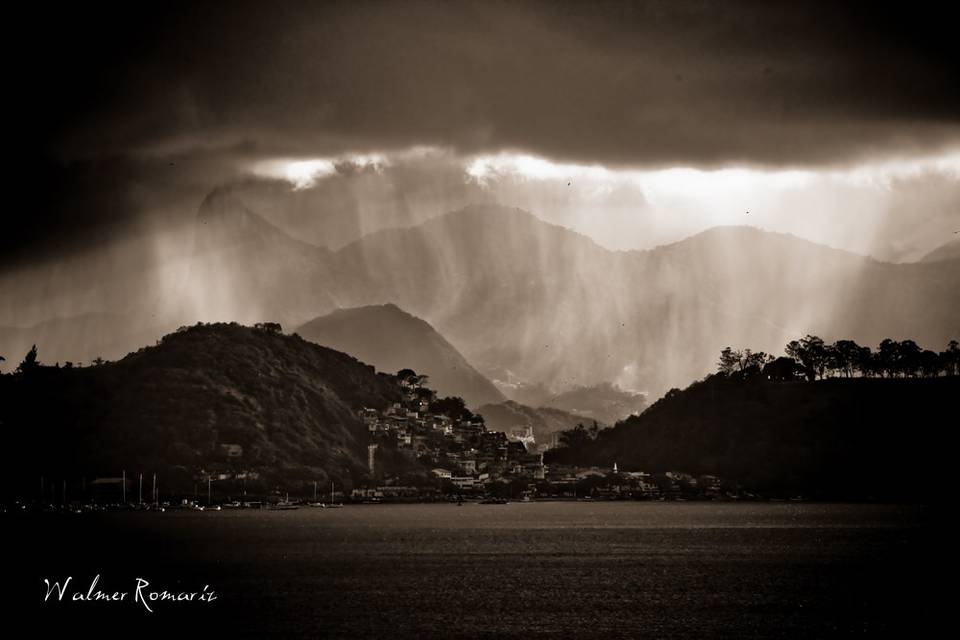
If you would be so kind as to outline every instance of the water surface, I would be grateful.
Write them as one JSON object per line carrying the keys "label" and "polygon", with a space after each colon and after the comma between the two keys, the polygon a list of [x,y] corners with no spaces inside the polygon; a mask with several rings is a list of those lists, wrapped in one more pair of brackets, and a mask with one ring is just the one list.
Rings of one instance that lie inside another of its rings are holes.
{"label": "water surface", "polygon": [[[13,597],[40,613],[42,624],[134,625],[140,635],[197,632],[243,636],[387,638],[460,637],[750,638],[919,633],[934,613],[934,602],[924,585],[934,559],[935,533],[922,507],[787,503],[577,503],[369,505],[330,510],[131,513],[5,519],[21,564]],[[214,604],[158,603],[152,616],[129,603],[43,603],[43,578],[70,575],[82,585],[98,573],[104,586],[129,590],[138,576],[159,587],[195,590],[208,583],[221,597]]]}

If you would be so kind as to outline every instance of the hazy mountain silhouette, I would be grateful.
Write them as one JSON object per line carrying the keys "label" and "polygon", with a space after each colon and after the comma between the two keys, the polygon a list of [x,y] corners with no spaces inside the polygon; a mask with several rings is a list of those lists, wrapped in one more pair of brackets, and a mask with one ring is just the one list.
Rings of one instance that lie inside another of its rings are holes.
{"label": "hazy mountain silhouette", "polygon": [[478,411],[484,418],[488,429],[509,433],[513,429],[529,427],[533,430],[536,442],[540,444],[549,444],[553,433],[570,429],[581,423],[593,424],[584,417],[551,407],[544,407],[534,408],[510,400],[497,404],[489,404],[481,406]]}
{"label": "hazy mountain silhouette", "polygon": [[191,312],[201,319],[253,323],[257,321],[278,321],[285,325],[298,324],[320,312],[337,307],[335,294],[337,277],[332,255],[328,250],[293,238],[252,211],[229,189],[220,189],[211,193],[202,204],[197,215],[195,242],[186,286],[191,298]]}
{"label": "hazy mountain silhouette", "polygon": [[920,262],[934,262],[946,260],[952,260],[960,258],[960,239],[954,239],[938,247],[921,258]]}
{"label": "hazy mountain silhouette", "polygon": [[501,383],[500,388],[512,401],[532,407],[553,408],[564,413],[577,416],[580,422],[595,420],[601,423],[612,424],[644,409],[647,405],[647,400],[644,394],[624,390],[610,383],[604,383],[588,386],[578,386],[559,392],[553,392],[544,384],[511,384]]}
{"label": "hazy mountain silhouette", "polygon": [[647,406],[646,397],[642,394],[625,391],[609,383],[590,386],[581,386],[553,395],[544,402],[545,406],[556,408],[583,418],[593,419],[602,423],[611,424],[644,410]]}
{"label": "hazy mountain silhouette", "polygon": [[349,353],[365,362],[375,365],[379,370],[394,373],[403,368],[413,368],[417,373],[429,375],[429,386],[443,396],[460,396],[475,410],[480,404],[501,402],[506,399],[496,387],[473,368],[456,349],[427,322],[405,312],[393,304],[386,304],[339,310],[307,322],[296,330],[303,338],[331,348]]}
{"label": "hazy mountain silhouette", "polygon": [[875,346],[881,339],[909,337],[937,349],[955,334],[957,310],[960,306],[960,261],[889,264],[785,235],[746,227],[717,227],[677,243],[646,251],[609,252],[584,236],[511,207],[473,206],[431,219],[415,227],[379,230],[334,252],[296,239],[260,217],[228,188],[212,192],[200,208],[186,273],[165,297],[140,298],[151,310],[175,308],[181,324],[202,320],[280,321],[287,330],[336,309],[394,303],[432,325],[480,372],[493,381],[544,383],[556,392],[606,382],[655,395],[713,371],[717,352],[727,345],[748,345],[777,354],[789,339],[813,332],[829,340],[842,337]]}

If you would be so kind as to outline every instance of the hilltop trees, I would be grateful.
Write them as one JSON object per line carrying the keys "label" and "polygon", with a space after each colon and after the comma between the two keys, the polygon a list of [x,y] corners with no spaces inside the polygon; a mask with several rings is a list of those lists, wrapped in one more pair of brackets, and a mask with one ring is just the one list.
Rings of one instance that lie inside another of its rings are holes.
{"label": "hilltop trees", "polygon": [[759,370],[773,358],[763,352],[753,352],[749,349],[739,350],[734,350],[730,347],[726,347],[721,352],[720,360],[718,364],[719,371],[728,375],[737,372],[745,372],[755,369]]}
{"label": "hilltop trees", "polygon": [[875,356],[876,371],[888,377],[893,377],[896,373],[900,364],[899,349],[899,343],[891,339],[887,338],[880,343],[879,348]]}
{"label": "hilltop trees", "polygon": [[923,350],[918,357],[918,363],[921,377],[933,377],[939,375],[941,370],[946,370],[946,366],[941,361],[940,354],[930,350]]}
{"label": "hilltop trees", "polygon": [[719,361],[717,364],[719,372],[728,375],[733,373],[736,369],[739,363],[741,356],[740,351],[735,351],[730,347],[726,347],[721,352]]}
{"label": "hilltop trees", "polygon": [[261,322],[259,323],[255,323],[254,328],[261,331],[274,334],[282,334],[282,328],[281,324],[274,322]]}
{"label": "hilltop trees", "polygon": [[725,376],[740,375],[760,370],[766,379],[781,382],[805,378],[809,381],[836,376],[851,377],[935,377],[941,375],[960,375],[960,343],[952,339],[941,353],[920,347],[914,340],[896,341],[887,337],[879,344],[876,352],[851,340],[844,339],[828,344],[819,336],[808,335],[801,339],[790,341],[785,347],[786,357],[773,358],[761,352],[753,353],[748,349],[740,350],[726,347],[721,351],[717,372]]}
{"label": "hilltop trees", "polygon": [[951,340],[948,344],[947,349],[939,354],[939,357],[945,373],[949,375],[960,375],[960,343],[956,340]]}
{"label": "hilltop trees", "polygon": [[819,375],[822,379],[828,358],[828,353],[824,341],[817,336],[807,335],[799,341],[795,340],[788,343],[785,348],[786,354],[802,365],[808,380],[813,381]]}
{"label": "hilltop trees", "polygon": [[[862,351],[865,347],[862,347],[852,340],[839,340],[827,348],[828,368],[839,372],[845,377],[852,377],[859,368],[864,359]],[[866,348],[868,352],[870,348]]]}
{"label": "hilltop trees", "polygon": [[875,357],[875,370],[886,377],[913,377],[919,374],[927,376],[938,375],[944,367],[939,355],[933,352],[924,356],[924,350],[912,340],[906,340],[899,342],[889,339],[884,339],[881,343]]}
{"label": "hilltop trees", "polygon": [[771,381],[782,382],[793,381],[803,379],[805,375],[803,367],[792,358],[781,356],[767,363],[762,370],[762,375]]}
{"label": "hilltop trees", "polygon": [[854,357],[854,367],[863,376],[873,376],[876,370],[876,363],[874,354],[870,347],[864,346],[859,348]]}

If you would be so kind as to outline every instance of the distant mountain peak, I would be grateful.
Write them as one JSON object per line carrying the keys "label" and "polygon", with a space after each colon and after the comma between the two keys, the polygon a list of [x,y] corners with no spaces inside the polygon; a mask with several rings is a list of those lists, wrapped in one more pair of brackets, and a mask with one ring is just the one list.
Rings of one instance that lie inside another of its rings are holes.
{"label": "distant mountain peak", "polygon": [[212,190],[205,196],[198,209],[197,216],[199,220],[210,220],[234,214],[238,211],[255,215],[247,207],[230,186],[218,186]]}
{"label": "distant mountain peak", "polygon": [[788,247],[829,253],[835,256],[843,256],[855,259],[879,262],[873,257],[833,247],[789,233],[769,230],[750,225],[717,225],[672,243],[655,247],[646,252],[651,253],[675,250],[700,250],[703,246],[720,247],[731,247],[748,246],[752,243],[770,248],[784,248]]}
{"label": "distant mountain peak", "polygon": [[306,339],[353,355],[383,371],[394,373],[403,368],[410,368],[430,377],[430,386],[443,395],[461,396],[473,408],[485,403],[504,401],[504,397],[494,385],[473,368],[459,352],[425,320],[406,312],[395,304],[389,303],[339,309],[309,321],[297,329],[297,333]]}
{"label": "distant mountain peak", "polygon": [[262,241],[266,239],[296,247],[301,250],[328,251],[324,248],[314,245],[292,236],[250,208],[231,186],[220,186],[209,192],[198,208],[196,220],[201,232],[203,246],[208,248],[220,245],[234,245]]}

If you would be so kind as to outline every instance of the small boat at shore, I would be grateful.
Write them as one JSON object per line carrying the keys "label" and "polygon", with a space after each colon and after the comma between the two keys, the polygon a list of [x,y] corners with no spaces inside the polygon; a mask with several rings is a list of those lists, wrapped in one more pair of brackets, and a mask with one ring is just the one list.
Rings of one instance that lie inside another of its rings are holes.
{"label": "small boat at shore", "polygon": [[275,503],[268,503],[266,506],[267,509],[274,510],[294,510],[299,508],[299,505],[289,500],[289,494],[287,494],[285,498]]}
{"label": "small boat at shore", "polygon": [[494,497],[490,497],[484,499],[480,501],[480,504],[487,504],[500,505],[507,504],[510,502],[506,498]]}
{"label": "small boat at shore", "polygon": [[279,501],[281,502],[267,504],[265,508],[271,510],[295,510],[299,508],[297,504],[287,501]]}
{"label": "small boat at shore", "polygon": [[335,503],[335,486],[333,482],[331,482],[331,486],[330,503],[320,505],[324,508],[342,508],[344,505],[341,503]]}

